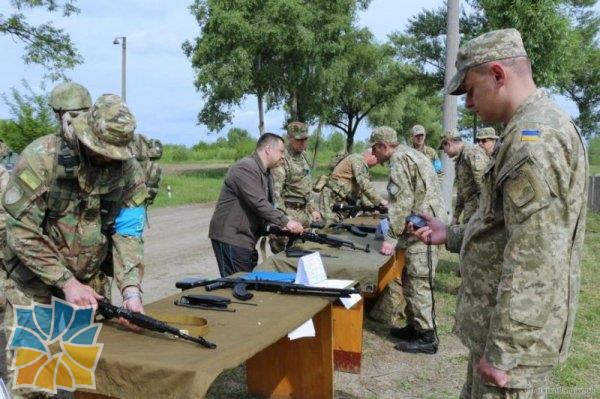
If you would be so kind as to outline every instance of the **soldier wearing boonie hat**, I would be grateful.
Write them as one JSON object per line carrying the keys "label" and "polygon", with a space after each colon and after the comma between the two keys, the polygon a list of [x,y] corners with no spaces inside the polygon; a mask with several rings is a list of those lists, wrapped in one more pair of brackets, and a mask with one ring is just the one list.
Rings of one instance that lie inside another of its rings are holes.
{"label": "soldier wearing boonie hat", "polygon": [[480,147],[485,151],[488,156],[491,156],[495,150],[498,146],[500,138],[496,134],[495,128],[490,127],[480,128],[477,132],[475,140]]}
{"label": "soldier wearing boonie hat", "polygon": [[129,145],[133,139],[133,135],[136,125],[135,119],[128,108],[121,100],[119,96],[112,94],[103,94],[96,102],[86,113],[85,117],[78,117],[73,122],[73,128],[75,135],[86,147],[99,154],[108,158],[116,160],[126,160],[134,157]]}
{"label": "soldier wearing boonie hat", "polygon": [[467,92],[466,107],[477,114],[484,123],[500,123],[505,130],[499,135],[502,140],[485,172],[478,209],[467,226],[446,226],[433,220],[416,234],[423,242],[432,237],[435,244],[445,243],[448,250],[460,253],[462,280],[455,316],[457,334],[470,351],[467,377],[460,398],[487,397],[491,398],[518,397],[545,398],[552,369],[566,360],[573,329],[578,297],[587,199],[587,155],[582,138],[570,117],[544,91],[537,88],[520,34],[513,28],[485,33],[460,47],[456,64],[457,72],[445,91],[456,96]]}
{"label": "soldier wearing boonie hat", "polygon": [[[3,207],[6,212],[6,232],[8,239],[3,265],[7,276],[2,287],[7,299],[4,327],[8,337],[15,324],[13,308],[17,306],[29,306],[33,302],[50,303],[51,296],[59,296],[77,307],[96,306],[100,295],[110,299],[112,275],[122,296],[124,309],[143,312],[140,289],[143,272],[143,234],[145,219],[144,201],[147,193],[141,168],[128,148],[135,126],[135,118],[117,95],[102,95],[88,111],[77,116],[73,121],[74,136],[69,141],[61,134],[51,134],[38,138],[24,149],[10,177],[3,201]],[[33,393],[19,388],[13,397],[39,397],[39,392]],[[13,350],[7,350],[8,377],[15,372],[12,368]]]}

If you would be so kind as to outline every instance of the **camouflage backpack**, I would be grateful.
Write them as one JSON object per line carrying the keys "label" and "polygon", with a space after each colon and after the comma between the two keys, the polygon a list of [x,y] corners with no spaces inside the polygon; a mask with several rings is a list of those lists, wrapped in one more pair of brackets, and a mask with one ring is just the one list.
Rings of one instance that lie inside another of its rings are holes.
{"label": "camouflage backpack", "polygon": [[148,196],[146,199],[146,204],[151,205],[158,193],[160,181],[162,176],[162,170],[157,161],[162,157],[163,150],[162,143],[157,139],[149,139],[140,134],[135,134],[132,144],[133,150],[136,157],[143,169],[145,176],[145,181],[148,191]]}

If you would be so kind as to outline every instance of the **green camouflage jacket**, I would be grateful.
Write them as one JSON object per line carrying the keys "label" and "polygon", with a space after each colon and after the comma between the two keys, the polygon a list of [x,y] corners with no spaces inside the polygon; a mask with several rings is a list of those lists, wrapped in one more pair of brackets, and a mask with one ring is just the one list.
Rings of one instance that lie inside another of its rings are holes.
{"label": "green camouflage jacket", "polygon": [[457,188],[457,197],[454,212],[454,217],[458,218],[464,210],[464,223],[468,221],[477,208],[482,182],[483,174],[488,163],[489,159],[484,150],[478,146],[468,144],[464,144],[463,148],[455,161],[455,169]]}
{"label": "green camouflage jacket", "polygon": [[362,154],[350,154],[338,163],[331,174],[327,184],[338,197],[336,202],[347,201],[351,203],[360,199],[365,206],[379,205],[382,201],[382,197],[377,192],[372,183],[368,165],[364,162]]}
{"label": "green camouflage jacket", "polygon": [[385,240],[392,242],[396,239],[400,239],[399,243],[401,247],[416,240],[405,231],[405,218],[411,214],[427,213],[445,219],[444,205],[435,171],[430,160],[420,152],[403,144],[399,144],[389,160],[390,176],[387,188],[389,195],[389,209],[388,214],[390,222],[390,231]]}
{"label": "green camouflage jacket", "polygon": [[302,204],[306,204],[307,210],[309,213],[317,209],[311,196],[312,190],[312,184],[310,166],[305,152],[297,153],[287,143],[285,151],[285,156],[283,164],[272,171],[274,186],[273,192],[274,202],[277,208],[286,212],[285,201]]}
{"label": "green camouflage jacket", "polygon": [[456,326],[463,343],[473,350],[480,351],[494,367],[507,371],[517,366],[552,366],[566,359],[573,328],[580,282],[580,267],[586,216],[587,186],[587,154],[581,137],[570,118],[540,89],[520,105],[501,136],[502,143],[487,167],[478,211],[466,226],[453,226],[448,229],[447,249],[459,251],[462,282],[457,303]]}
{"label": "green camouflage jacket", "polygon": [[[46,285],[60,287],[73,276],[84,282],[96,274],[107,255],[108,239],[101,231],[100,199],[102,195],[113,192],[115,187],[122,187],[120,198],[123,207],[137,207],[142,205],[147,194],[140,165],[134,160],[126,161],[113,170],[93,167],[83,161],[76,170],[78,195],[64,194],[66,209],[58,214],[53,224],[47,221],[49,193],[53,185],[57,159],[57,152],[62,142],[58,135],[47,135],[36,140],[26,147],[10,178],[3,200],[7,215],[6,221],[7,239],[6,262],[13,260],[28,269]],[[143,270],[143,243],[141,238],[116,234],[112,235],[113,270],[117,286],[121,290],[128,286],[140,287]]]}

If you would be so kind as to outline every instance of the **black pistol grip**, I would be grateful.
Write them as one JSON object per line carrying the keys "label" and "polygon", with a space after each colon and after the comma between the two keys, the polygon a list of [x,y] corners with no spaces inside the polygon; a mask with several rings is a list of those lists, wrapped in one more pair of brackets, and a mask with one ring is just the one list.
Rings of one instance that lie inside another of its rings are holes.
{"label": "black pistol grip", "polygon": [[247,283],[239,283],[234,286],[233,291],[233,296],[237,299],[242,300],[240,301],[245,301],[249,300],[253,298],[253,294],[247,291],[246,287]]}

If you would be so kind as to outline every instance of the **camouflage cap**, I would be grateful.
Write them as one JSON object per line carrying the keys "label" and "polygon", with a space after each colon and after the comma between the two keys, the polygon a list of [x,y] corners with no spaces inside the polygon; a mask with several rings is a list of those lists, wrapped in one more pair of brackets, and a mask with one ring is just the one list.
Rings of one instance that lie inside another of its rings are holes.
{"label": "camouflage cap", "polygon": [[452,95],[460,95],[466,93],[462,85],[469,68],[483,64],[487,62],[517,57],[527,57],[520,33],[515,29],[503,29],[485,33],[473,39],[461,46],[458,52],[456,63],[457,72],[456,73],[447,87],[446,92]]}
{"label": "camouflage cap", "polygon": [[148,155],[149,159],[153,160],[157,160],[161,158],[163,153],[163,145],[161,141],[157,139],[150,139],[148,143]]}
{"label": "camouflage cap", "polygon": [[441,150],[445,142],[449,140],[456,139],[462,140],[460,134],[457,129],[452,129],[448,131],[442,136],[439,148]]}
{"label": "camouflage cap", "polygon": [[63,111],[86,110],[92,106],[92,100],[89,91],[83,86],[74,82],[63,82],[54,87],[50,94],[48,103],[51,108],[56,111]]}
{"label": "camouflage cap", "polygon": [[369,139],[371,146],[381,142],[385,142],[393,144],[398,144],[397,132],[392,128],[388,126],[382,126],[374,129],[371,134]]}
{"label": "camouflage cap", "polygon": [[482,139],[493,139],[498,140],[499,138],[496,134],[496,132],[494,128],[490,127],[486,127],[486,128],[479,129],[476,134],[476,138],[477,140]]}
{"label": "camouflage cap", "polygon": [[93,106],[85,113],[74,119],[73,124],[74,131],[79,140],[87,147],[99,154],[112,159],[119,160],[126,160],[132,158],[134,155],[129,145],[133,139],[133,135],[136,125],[135,119],[129,109],[119,96],[112,94],[105,94],[100,96]]}
{"label": "camouflage cap", "polygon": [[305,139],[309,137],[307,124],[297,121],[293,121],[295,122],[290,122],[287,126],[287,133],[289,137],[300,140]]}
{"label": "camouflage cap", "polygon": [[421,135],[425,135],[426,133],[424,126],[420,125],[414,125],[411,130],[413,136]]}

